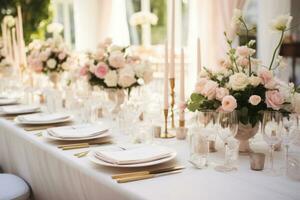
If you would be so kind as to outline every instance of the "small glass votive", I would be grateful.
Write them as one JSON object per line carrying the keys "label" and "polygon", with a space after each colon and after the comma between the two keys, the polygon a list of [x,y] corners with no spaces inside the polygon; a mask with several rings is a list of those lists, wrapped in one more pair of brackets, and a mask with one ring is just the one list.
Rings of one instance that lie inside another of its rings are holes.
{"label": "small glass votive", "polygon": [[286,174],[288,178],[293,180],[300,181],[300,156],[298,152],[298,154],[296,153],[291,153],[289,154],[287,170],[287,174]]}
{"label": "small glass votive", "polygon": [[190,163],[191,163],[197,168],[201,169],[207,167],[208,156],[209,150],[207,137],[206,137],[199,133],[199,129],[197,128],[191,128],[189,132],[190,132],[189,135],[190,155]]}
{"label": "small glass votive", "polygon": [[155,138],[160,138],[161,134],[161,126],[153,126],[153,133]]}
{"label": "small glass votive", "polygon": [[225,151],[225,165],[231,167],[236,168],[237,170],[238,166],[239,148],[239,146],[240,142],[237,140],[233,138],[231,138],[227,140],[227,143]]}
{"label": "small glass votive", "polygon": [[260,171],[264,169],[265,158],[265,154],[263,153],[252,153],[249,155],[250,159],[250,166],[251,170]]}
{"label": "small glass votive", "polygon": [[188,129],[184,127],[178,127],[176,130],[176,138],[179,140],[184,140],[185,139],[187,135]]}

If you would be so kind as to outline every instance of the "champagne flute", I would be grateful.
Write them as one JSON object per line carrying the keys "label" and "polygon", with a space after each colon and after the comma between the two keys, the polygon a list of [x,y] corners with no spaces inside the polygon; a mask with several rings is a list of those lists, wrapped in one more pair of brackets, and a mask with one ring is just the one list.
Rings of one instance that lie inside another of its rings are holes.
{"label": "champagne flute", "polygon": [[291,142],[292,141],[296,138],[297,134],[297,116],[293,114],[289,114],[289,115],[283,117],[283,131],[279,132],[281,133],[282,143],[284,145],[285,149],[285,166],[283,167],[286,171],[285,172],[287,175],[288,166],[288,162],[289,146]]}
{"label": "champagne flute", "polygon": [[215,170],[222,172],[227,172],[231,171],[236,170],[236,168],[231,166],[230,165],[227,161],[228,161],[228,157],[227,159],[228,153],[227,154],[228,148],[228,143],[229,139],[234,137],[237,133],[238,127],[238,123],[237,114],[234,110],[233,112],[219,112],[218,117],[218,136],[223,140],[225,148],[225,155],[224,164],[215,167]]}
{"label": "champagne flute", "polygon": [[262,131],[263,138],[265,141],[270,147],[270,155],[269,157],[270,161],[270,165],[269,169],[266,170],[266,174],[270,175],[271,176],[275,176],[279,175],[277,170],[274,169],[274,160],[273,156],[275,147],[275,145],[281,142],[281,134],[280,136],[282,129],[282,115],[280,112],[276,111],[265,111],[263,115],[263,119],[261,129],[262,127]]}

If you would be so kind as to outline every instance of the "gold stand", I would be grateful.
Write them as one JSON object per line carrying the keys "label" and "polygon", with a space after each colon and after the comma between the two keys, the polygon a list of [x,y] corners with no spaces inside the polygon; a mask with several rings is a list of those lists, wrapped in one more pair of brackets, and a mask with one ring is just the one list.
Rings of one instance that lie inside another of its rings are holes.
{"label": "gold stand", "polygon": [[174,130],[175,126],[174,113],[175,97],[175,78],[170,78],[169,81],[170,81],[171,97],[171,126]]}
{"label": "gold stand", "polygon": [[176,136],[171,134],[168,132],[168,109],[164,109],[164,122],[165,128],[164,126],[164,131],[160,136],[160,138],[164,138],[165,139],[169,138],[173,138]]}
{"label": "gold stand", "polygon": [[179,120],[179,127],[183,127],[184,129],[185,125],[185,120]]}

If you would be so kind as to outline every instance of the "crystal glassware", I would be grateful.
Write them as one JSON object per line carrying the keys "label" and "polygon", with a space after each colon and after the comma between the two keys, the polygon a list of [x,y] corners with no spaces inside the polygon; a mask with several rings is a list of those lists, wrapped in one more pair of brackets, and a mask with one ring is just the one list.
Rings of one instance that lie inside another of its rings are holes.
{"label": "crystal glassware", "polygon": [[282,115],[280,112],[276,111],[265,111],[263,115],[262,125],[261,128],[261,132],[263,136],[264,141],[269,145],[270,149],[270,154],[269,158],[270,164],[269,168],[265,170],[266,174],[270,175],[271,176],[275,176],[279,175],[278,171],[274,169],[274,153],[275,145],[281,142],[282,121]]}
{"label": "crystal glassware", "polygon": [[281,133],[282,143],[284,145],[285,149],[285,165],[284,167],[286,175],[287,173],[288,167],[288,162],[289,148],[290,144],[297,136],[297,116],[293,114],[290,114],[285,116],[284,115],[282,123],[283,125],[283,130],[279,133]]}
{"label": "crystal glassware", "polygon": [[218,133],[218,135],[224,143],[225,147],[225,155],[224,164],[215,167],[215,170],[223,172],[227,172],[232,171],[237,169],[228,162],[231,159],[227,157],[230,156],[230,155],[228,151],[229,150],[228,143],[237,133],[238,127],[238,123],[237,114],[234,110],[233,112],[219,112],[217,121],[218,123],[217,129]]}
{"label": "crystal glassware", "polygon": [[208,155],[209,150],[208,141],[207,137],[205,135],[201,134],[201,128],[197,127],[198,126],[194,126],[189,129],[189,135],[188,140],[189,138],[190,157],[189,162],[194,166],[197,168],[201,169],[207,167]]}

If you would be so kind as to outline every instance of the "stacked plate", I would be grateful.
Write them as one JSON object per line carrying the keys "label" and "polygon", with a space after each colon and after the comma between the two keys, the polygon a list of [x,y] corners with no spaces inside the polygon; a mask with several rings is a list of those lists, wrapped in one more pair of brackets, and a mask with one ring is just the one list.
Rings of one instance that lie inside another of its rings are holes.
{"label": "stacked plate", "polygon": [[10,115],[23,114],[32,113],[40,111],[40,107],[39,106],[19,105],[9,105],[11,106],[6,106],[0,107],[0,114]]}
{"label": "stacked plate", "polygon": [[47,129],[47,132],[46,137],[53,140],[69,141],[80,140],[88,140],[105,137],[109,135],[108,128],[103,124],[79,124],[81,125],[66,126]]}
{"label": "stacked plate", "polygon": [[14,98],[0,98],[0,106],[9,105],[17,104],[18,102],[18,100]]}
{"label": "stacked plate", "polygon": [[20,124],[31,125],[35,125],[52,124],[59,123],[68,122],[72,120],[72,116],[67,114],[61,114],[57,113],[53,114],[39,113],[35,113],[37,114],[32,114],[24,115],[16,117],[15,121]]}
{"label": "stacked plate", "polygon": [[177,153],[172,149],[167,147],[154,145],[143,145],[135,148],[113,150],[94,149],[88,154],[88,158],[94,163],[101,165],[115,167],[142,167],[154,165],[163,163],[171,160],[175,158]]}

